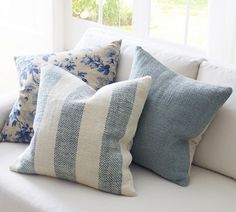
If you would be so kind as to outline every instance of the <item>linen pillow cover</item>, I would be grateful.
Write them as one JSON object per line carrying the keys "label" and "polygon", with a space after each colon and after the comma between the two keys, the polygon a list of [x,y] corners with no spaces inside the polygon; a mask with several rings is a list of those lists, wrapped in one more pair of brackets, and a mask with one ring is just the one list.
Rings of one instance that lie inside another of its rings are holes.
{"label": "linen pillow cover", "polygon": [[224,86],[228,86],[232,87],[234,91],[228,100],[220,110],[219,110],[211,124],[202,137],[202,142],[198,147],[195,155],[193,163],[197,165],[211,170],[216,171],[230,177],[236,179],[236,163],[235,165],[236,157],[236,132],[235,128],[236,122],[236,92],[236,69],[216,65],[210,62],[203,62],[200,67],[198,76],[198,80],[208,83],[218,85]]}
{"label": "linen pillow cover", "polygon": [[189,145],[189,141],[202,133],[209,123],[215,113],[224,103],[232,93],[232,89],[208,84],[187,78],[172,71],[163,65],[140,47],[137,47],[136,53],[132,68],[131,79],[148,75],[152,77],[153,81],[139,124],[134,140],[134,144],[131,152],[135,163],[139,164],[153,171],[163,177],[180,185],[185,186],[189,184],[189,174],[193,152],[191,151],[192,145]]}
{"label": "linen pillow cover", "polygon": [[12,167],[11,170],[22,173],[31,174],[40,174],[64,179],[81,183],[103,191],[131,196],[135,195],[132,176],[129,168],[132,158],[130,153],[130,149],[140,115],[150,88],[151,80],[150,76],[138,79],[116,83],[105,86],[96,92],[94,89],[81,80],[55,66],[50,66],[42,68],[37,108],[34,124],[35,133],[29,146]]}
{"label": "linen pillow cover", "polygon": [[18,99],[14,105],[10,114],[1,133],[1,141],[30,143],[33,134],[33,122],[35,115],[37,101],[38,89],[40,78],[40,68],[45,65],[50,64],[56,65],[64,69],[74,75],[82,79],[95,89],[97,90],[103,86],[114,82],[116,74],[120,51],[121,41],[116,41],[107,46],[93,50],[73,51],[69,52],[55,53],[47,55],[28,56],[18,57],[15,59],[18,72],[19,72],[20,84],[20,91]]}

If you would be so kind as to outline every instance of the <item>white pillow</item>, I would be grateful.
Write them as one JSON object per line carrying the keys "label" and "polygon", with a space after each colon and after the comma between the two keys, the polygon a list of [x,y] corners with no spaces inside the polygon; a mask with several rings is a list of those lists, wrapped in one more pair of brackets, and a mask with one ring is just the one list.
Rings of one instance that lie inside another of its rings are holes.
{"label": "white pillow", "polygon": [[204,134],[203,133],[202,141],[198,147],[194,159],[194,163],[202,167],[210,169],[236,179],[236,163],[235,165],[236,157],[236,91],[236,69],[226,68],[214,65],[209,62],[205,62],[201,64],[197,80],[204,81],[204,82],[218,85],[232,87],[234,92],[223,106],[217,113],[214,119]]}

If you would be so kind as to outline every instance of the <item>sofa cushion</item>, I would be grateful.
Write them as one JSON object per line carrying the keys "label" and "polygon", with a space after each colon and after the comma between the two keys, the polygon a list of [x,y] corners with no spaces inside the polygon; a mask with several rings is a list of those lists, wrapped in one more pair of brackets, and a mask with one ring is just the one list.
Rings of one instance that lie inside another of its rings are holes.
{"label": "sofa cushion", "polygon": [[18,99],[14,105],[10,114],[0,135],[3,141],[29,143],[33,135],[33,128],[32,128],[37,102],[38,89],[40,78],[40,71],[41,67],[48,64],[52,64],[60,67],[74,75],[82,79],[95,89],[97,90],[103,86],[115,81],[114,80],[116,75],[118,62],[119,58],[121,41],[116,41],[108,45],[93,51],[76,51],[64,52],[42,55],[16,57],[16,65],[19,73],[20,83],[20,90]]}
{"label": "sofa cushion", "polygon": [[233,93],[231,96],[221,109],[219,110],[211,124],[207,130],[203,135],[202,141],[200,145],[198,146],[194,160],[194,163],[198,165],[221,173],[228,176],[232,177],[236,179],[236,128],[235,130],[236,124],[236,69],[219,66],[209,62],[202,63],[199,71],[198,80],[208,83],[223,86],[229,86],[233,88]]}
{"label": "sofa cushion", "polygon": [[216,212],[220,212],[224,211],[231,212],[236,212],[235,198],[236,194],[236,181],[207,170],[200,168],[194,166],[192,170],[192,179],[189,187],[181,187],[169,182],[142,168],[134,165],[131,166],[131,170],[134,176],[134,180],[138,195],[137,197],[129,197],[113,195],[102,192],[96,190],[82,185],[43,176],[20,175],[16,173],[9,171],[9,167],[15,160],[17,156],[23,152],[28,145],[24,144],[0,143],[1,166],[0,167],[0,199],[1,211],[8,212],[64,212],[68,211],[73,212],[83,211],[88,212],[98,212],[111,211],[116,212],[125,211],[123,212],[133,211],[140,212],[147,211],[148,208],[154,211],[183,212],[197,212],[201,211]]}
{"label": "sofa cushion", "polygon": [[87,31],[74,49],[95,48],[101,46],[106,45],[115,39],[122,39],[121,52],[117,76],[117,81],[126,80],[128,79],[131,69],[133,58],[135,51],[136,46],[141,46],[150,53],[157,59],[169,68],[183,75],[191,78],[196,79],[200,63],[204,60],[202,56],[195,56],[200,54],[199,53],[185,47],[161,42],[142,39],[137,39],[126,34],[117,32],[113,32],[110,30],[98,28],[92,28]]}
{"label": "sofa cushion", "polygon": [[121,194],[130,196],[134,196],[135,192],[133,184],[133,178],[129,168],[132,158],[130,153],[130,149],[136,130],[138,121],[149,91],[151,82],[151,77],[145,77],[138,79],[114,83],[103,87],[97,92],[85,82],[60,68],[55,66],[46,66],[41,69],[41,73],[36,114],[33,127],[35,133],[29,147],[23,154],[19,156],[16,162],[11,166],[11,170],[21,173],[28,174],[38,174],[50,176],[84,184],[100,190],[116,194]]}
{"label": "sofa cushion", "polygon": [[189,140],[196,137],[201,134],[208,124],[217,110],[221,107],[231,94],[232,88],[212,85],[193,80],[176,73],[170,70],[165,66],[140,47],[137,48],[130,78],[132,79],[142,77],[148,75],[152,77],[152,85],[142,114],[139,122],[132,149],[132,154],[134,162],[151,170],[165,178],[183,186],[188,185],[189,177],[189,168],[191,164]]}

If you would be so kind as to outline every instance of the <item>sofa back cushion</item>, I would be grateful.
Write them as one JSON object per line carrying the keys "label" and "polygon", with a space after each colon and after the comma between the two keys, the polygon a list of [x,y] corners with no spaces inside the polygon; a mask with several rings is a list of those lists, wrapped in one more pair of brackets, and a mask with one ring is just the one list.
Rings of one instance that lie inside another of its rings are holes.
{"label": "sofa back cushion", "polygon": [[198,76],[198,80],[208,83],[224,86],[228,86],[233,88],[233,92],[231,96],[221,109],[218,112],[209,127],[203,135],[202,141],[198,147],[195,155],[194,162],[196,165],[216,171],[228,176],[232,177],[236,179],[236,167],[235,163],[236,159],[236,128],[235,130],[236,122],[236,70],[215,65],[209,62],[205,62],[201,64]]}
{"label": "sofa back cushion", "polygon": [[116,81],[128,80],[130,73],[136,46],[140,46],[144,48],[148,52],[170,69],[192,79],[196,79],[198,71],[200,64],[204,59],[200,56],[196,56],[196,53],[191,50],[185,50],[179,46],[165,43],[157,41],[153,41],[142,39],[137,39],[134,37],[129,36],[123,33],[113,32],[110,30],[104,29],[92,28],[87,31],[82,38],[75,48],[76,49],[95,48],[101,46],[106,45],[115,39],[122,39],[121,53],[118,68],[117,76]]}

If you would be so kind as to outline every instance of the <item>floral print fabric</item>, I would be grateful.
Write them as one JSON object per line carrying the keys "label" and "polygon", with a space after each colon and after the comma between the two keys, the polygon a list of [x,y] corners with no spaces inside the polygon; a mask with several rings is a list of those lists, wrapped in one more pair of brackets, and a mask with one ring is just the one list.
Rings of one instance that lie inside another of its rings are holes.
{"label": "floral print fabric", "polygon": [[106,85],[114,82],[116,75],[117,68],[120,52],[121,41],[114,41],[110,45],[92,50],[91,49],[80,51],[63,52],[44,55],[15,57],[16,66],[19,73],[20,87],[20,91],[18,99],[15,103],[9,116],[1,133],[1,141],[15,142],[26,143],[30,143],[33,133],[33,124],[37,103],[38,90],[40,81],[40,68],[46,65],[52,64],[60,67],[72,74],[80,78],[92,87],[97,90]]}

